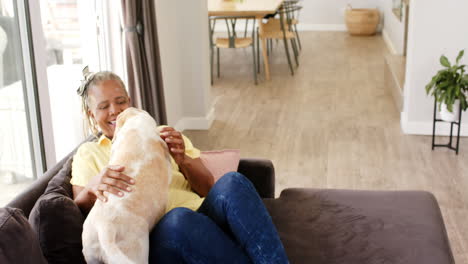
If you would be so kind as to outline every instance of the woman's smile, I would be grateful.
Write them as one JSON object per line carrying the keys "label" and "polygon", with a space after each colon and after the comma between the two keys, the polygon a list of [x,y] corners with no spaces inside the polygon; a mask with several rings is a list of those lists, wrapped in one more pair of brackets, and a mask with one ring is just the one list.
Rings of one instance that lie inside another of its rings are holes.
{"label": "woman's smile", "polygon": [[115,131],[116,121],[115,120],[113,121],[108,122],[108,123]]}
{"label": "woman's smile", "polygon": [[92,103],[90,109],[90,115],[96,122],[101,129],[104,135],[110,139],[114,138],[113,137],[116,125],[116,120],[118,115],[130,106],[130,100],[124,87],[122,87],[116,80],[107,80],[90,89],[89,94]]}

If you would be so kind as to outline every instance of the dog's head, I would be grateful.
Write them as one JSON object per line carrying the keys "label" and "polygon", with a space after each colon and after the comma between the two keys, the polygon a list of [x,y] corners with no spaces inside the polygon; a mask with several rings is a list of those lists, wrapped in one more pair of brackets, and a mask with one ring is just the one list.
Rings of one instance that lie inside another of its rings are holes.
{"label": "dog's head", "polygon": [[144,111],[133,107],[130,107],[126,109],[121,113],[117,116],[115,132],[114,133],[113,141],[114,141],[119,131],[126,121],[135,116],[141,113],[144,113]]}

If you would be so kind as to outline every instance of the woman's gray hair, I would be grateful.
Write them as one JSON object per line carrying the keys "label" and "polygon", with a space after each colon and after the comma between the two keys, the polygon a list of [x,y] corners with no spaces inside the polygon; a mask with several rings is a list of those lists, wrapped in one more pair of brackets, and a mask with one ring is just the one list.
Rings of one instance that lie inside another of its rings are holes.
{"label": "woman's gray hair", "polygon": [[82,97],[82,109],[85,120],[85,131],[91,130],[91,131],[96,137],[99,132],[95,121],[89,114],[89,89],[92,87],[97,86],[103,82],[111,80],[117,81],[120,85],[125,91],[127,93],[124,82],[122,80],[118,75],[112,72],[108,71],[102,71],[94,73],[90,72],[87,65],[83,70],[83,78],[84,78],[81,82],[81,84],[77,90],[77,94]]}

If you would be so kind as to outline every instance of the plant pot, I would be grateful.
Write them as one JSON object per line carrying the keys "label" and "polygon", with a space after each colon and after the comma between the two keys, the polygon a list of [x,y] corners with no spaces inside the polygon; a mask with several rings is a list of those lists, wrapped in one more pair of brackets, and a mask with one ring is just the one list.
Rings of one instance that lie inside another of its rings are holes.
{"label": "plant pot", "polygon": [[362,9],[348,8],[346,11],[346,25],[350,34],[353,35],[371,35],[375,34],[378,24],[380,20],[380,14],[378,9]]}
{"label": "plant pot", "polygon": [[459,100],[456,100],[452,107],[453,112],[449,112],[445,103],[442,103],[439,110],[440,116],[443,121],[450,122],[454,122],[458,121],[459,117],[460,104]]}

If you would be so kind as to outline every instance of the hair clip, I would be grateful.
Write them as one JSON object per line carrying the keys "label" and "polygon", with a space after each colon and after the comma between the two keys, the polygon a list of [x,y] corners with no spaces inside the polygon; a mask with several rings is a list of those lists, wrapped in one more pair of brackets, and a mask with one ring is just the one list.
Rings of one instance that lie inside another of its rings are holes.
{"label": "hair clip", "polygon": [[85,93],[91,80],[93,79],[92,76],[94,76],[94,73],[90,72],[88,66],[85,66],[82,71],[83,79],[82,81],[81,79],[81,84],[78,88],[77,90],[77,94],[82,97]]}

